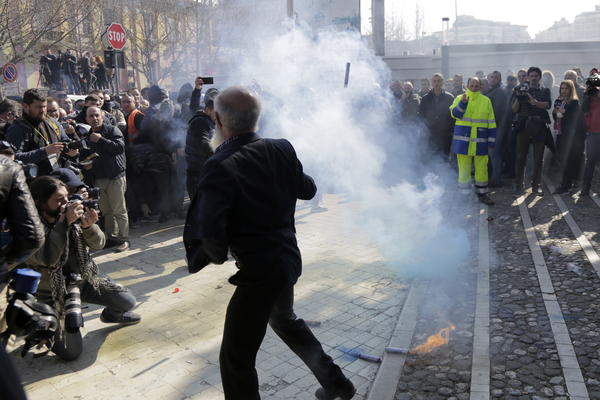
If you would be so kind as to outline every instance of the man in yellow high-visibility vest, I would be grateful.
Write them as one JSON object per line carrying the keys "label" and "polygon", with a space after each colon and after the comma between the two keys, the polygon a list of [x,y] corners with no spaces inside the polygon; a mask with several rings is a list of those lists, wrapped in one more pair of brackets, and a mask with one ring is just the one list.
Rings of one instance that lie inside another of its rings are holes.
{"label": "man in yellow high-visibility vest", "polygon": [[457,96],[450,108],[451,116],[456,120],[452,145],[452,152],[457,155],[459,174],[458,178],[459,188],[464,192],[468,192],[472,184],[472,167],[473,161],[475,166],[475,189],[480,201],[488,205],[495,204],[488,195],[488,150],[495,146],[496,126],[494,113],[491,101],[487,97],[480,93],[481,83],[478,77],[473,77],[468,80],[466,93],[461,96]]}

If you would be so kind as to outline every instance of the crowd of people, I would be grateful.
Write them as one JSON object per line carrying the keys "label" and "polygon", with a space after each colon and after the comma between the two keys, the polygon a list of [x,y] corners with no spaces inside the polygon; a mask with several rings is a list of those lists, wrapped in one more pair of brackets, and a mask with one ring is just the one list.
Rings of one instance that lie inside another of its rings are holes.
{"label": "crowd of people", "polygon": [[[313,179],[305,174],[291,144],[283,139],[261,139],[256,133],[261,106],[256,94],[242,87],[204,91],[202,77],[182,86],[175,96],[157,85],[113,95],[90,84],[93,80],[80,79],[88,96],[74,104],[61,85],[78,85],[60,70],[61,82],[46,96],[35,88],[25,91],[21,106],[7,99],[0,101],[0,156],[2,216],[0,274],[0,289],[7,291],[8,269],[21,264],[33,272],[12,274],[12,296],[8,306],[1,304],[9,325],[0,327],[3,336],[26,333],[26,348],[43,344],[64,360],[73,360],[83,352],[81,301],[105,306],[100,318],[104,323],[137,324],[142,317],[132,311],[137,301],[128,288],[101,274],[91,252],[108,247],[119,253],[129,248],[129,225],[187,217],[183,239],[190,273],[197,272],[210,263],[221,264],[232,254],[240,270],[229,281],[238,286],[228,307],[220,359],[225,397],[240,400],[259,391],[253,363],[268,324],[305,361],[323,386],[316,393],[318,399],[351,398],[356,389],[322,348],[305,323],[293,313],[293,287],[301,271],[300,253],[296,243],[293,217],[297,199],[311,200],[317,191]],[[431,150],[446,160],[457,159],[459,191],[469,194],[474,188],[480,201],[493,206],[488,188],[503,186],[503,178],[512,179],[515,197],[523,195],[526,161],[531,147],[533,163],[531,186],[534,195],[543,195],[541,180],[545,147],[551,149],[553,166],[562,178],[557,193],[573,190],[583,175],[580,196],[589,196],[594,168],[600,158],[600,77],[595,69],[582,87],[577,70],[566,71],[563,82],[555,86],[552,74],[535,66],[507,77],[504,85],[499,70],[484,76],[481,70],[465,81],[456,74],[449,84],[439,72],[429,80],[421,80],[418,94],[412,82],[393,82],[390,87],[393,98],[391,114],[403,126],[426,134]],[[37,315],[37,325],[24,325],[18,315]],[[40,285],[17,284],[34,276]],[[191,201],[189,212],[183,209],[186,191]],[[4,360],[0,345],[0,363]]]}
{"label": "crowd of people", "polygon": [[423,79],[420,83],[421,90],[417,93],[412,82],[393,82],[390,87],[395,99],[396,114],[400,124],[412,123],[413,128],[424,127],[432,150],[450,159],[456,158],[458,166],[458,183],[463,192],[469,192],[473,182],[472,169],[474,169],[474,187],[480,201],[489,205],[495,204],[489,196],[490,188],[502,187],[506,182],[502,179],[512,179],[515,198],[524,194],[524,181],[528,152],[532,149],[531,189],[534,195],[543,195],[542,173],[546,147],[550,152],[551,169],[560,176],[560,183],[555,192],[559,194],[580,189],[580,196],[589,196],[595,167],[599,160],[600,120],[600,78],[595,68],[585,80],[579,68],[566,71],[560,85],[556,85],[554,75],[537,67],[518,70],[516,76],[510,71],[503,84],[501,72],[494,71],[485,76],[481,70],[468,79],[465,87],[462,74],[445,81],[441,74],[435,74],[431,80]]}
{"label": "crowd of people", "polygon": [[184,85],[173,102],[166,91],[157,85],[141,91],[134,88],[116,97],[92,89],[79,109],[65,97],[44,97],[36,88],[24,92],[21,115],[10,101],[0,101],[1,118],[5,118],[0,143],[1,201],[3,225],[0,286],[1,294],[0,315],[6,315],[6,326],[1,327],[0,363],[6,374],[0,374],[0,388],[15,399],[26,398],[3,350],[7,338],[14,334],[25,338],[24,354],[34,346],[45,348],[66,361],[77,359],[83,351],[81,302],[106,306],[99,317],[102,322],[129,325],[140,323],[141,316],[132,311],[137,301],[129,289],[100,273],[91,252],[110,246],[120,253],[128,248],[129,222],[156,216],[163,222],[174,215],[182,217],[185,188],[192,200],[187,218],[184,239],[190,274],[197,272],[210,263],[221,264],[227,260],[229,252],[237,261],[239,272],[229,279],[237,287],[228,308],[220,357],[223,390],[227,399],[259,398],[254,361],[268,324],[305,361],[322,385],[315,393],[318,399],[352,398],[356,390],[302,320],[293,312],[293,287],[301,272],[300,253],[296,243],[293,216],[297,199],[310,200],[317,192],[313,179],[305,174],[291,144],[283,139],[263,139],[255,135],[261,106],[256,94],[238,86],[219,92],[212,88],[203,93],[203,80],[198,77],[193,85]]}
{"label": "crowd of people", "polygon": [[65,51],[58,50],[56,55],[49,47],[39,59],[40,75],[40,84],[46,87],[56,90],[63,90],[70,94],[85,94],[93,89],[104,90],[109,89],[113,90],[114,68],[107,68],[103,57],[98,55],[94,56],[88,51],[83,52],[81,56],[77,57],[70,48]]}
{"label": "crowd of people", "polygon": [[[135,296],[125,287],[102,275],[92,257],[92,251],[108,248],[121,252],[129,249],[129,225],[155,221],[164,222],[174,217],[185,218],[183,207],[186,185],[192,194],[199,170],[212,153],[209,138],[214,126],[214,99],[218,91],[210,89],[203,93],[203,80],[197,79],[194,85],[185,84],[172,102],[167,91],[157,86],[139,90],[135,87],[114,97],[106,91],[92,89],[81,103],[75,103],[62,91],[50,92],[54,97],[43,96],[38,89],[27,89],[20,105],[8,99],[0,100],[0,167],[5,187],[0,198],[6,204],[1,218],[0,245],[4,259],[0,260],[1,299],[6,300],[8,269],[16,264],[39,273],[34,297],[28,297],[17,290],[13,298],[23,302],[11,304],[7,326],[0,326],[2,341],[31,327],[21,326],[23,312],[33,316],[48,307],[39,320],[47,321],[28,335],[25,341],[31,345],[44,344],[63,360],[74,360],[84,351],[80,328],[83,323],[80,307],[81,301],[106,306],[100,318],[103,322],[129,325],[138,323],[142,318],[132,310],[136,304]],[[7,257],[20,241],[31,242],[27,257]],[[4,316],[5,304],[0,304],[0,314]]]}

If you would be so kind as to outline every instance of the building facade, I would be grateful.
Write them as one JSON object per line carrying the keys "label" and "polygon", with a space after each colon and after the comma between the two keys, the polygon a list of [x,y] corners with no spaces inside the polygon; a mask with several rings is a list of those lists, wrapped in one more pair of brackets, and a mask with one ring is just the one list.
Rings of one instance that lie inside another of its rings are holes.
{"label": "building facade", "polygon": [[536,35],[535,41],[540,42],[571,41],[596,41],[600,40],[600,5],[597,5],[593,11],[585,12],[576,16],[573,23],[569,22],[564,18],[556,22],[548,29]]}

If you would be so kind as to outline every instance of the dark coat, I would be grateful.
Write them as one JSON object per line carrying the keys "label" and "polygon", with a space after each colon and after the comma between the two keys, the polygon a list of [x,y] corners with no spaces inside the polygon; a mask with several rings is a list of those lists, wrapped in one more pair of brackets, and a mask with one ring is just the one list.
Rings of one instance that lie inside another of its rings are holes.
{"label": "dark coat", "polygon": [[120,130],[114,126],[108,125],[103,125],[101,133],[99,132],[102,136],[96,144],[90,141],[89,145],[92,152],[98,153],[100,157],[95,159],[91,170],[94,177],[98,179],[106,178],[107,179],[114,179],[125,174],[126,166],[125,147],[124,138]]}
{"label": "dark coat", "polygon": [[96,66],[94,73],[96,77],[97,83],[100,85],[106,85],[108,80],[107,76],[107,72],[104,63],[98,63]]}
{"label": "dark coat", "polygon": [[23,261],[44,244],[44,230],[39,218],[36,208],[31,196],[22,168],[8,157],[0,156],[0,221],[6,219],[10,234],[10,244],[2,243],[3,248],[0,252],[0,286],[5,281],[7,269]]}
{"label": "dark coat", "polygon": [[453,102],[454,98],[449,92],[443,91],[438,97],[432,88],[421,100],[419,107],[419,114],[430,133],[430,143],[435,150],[445,153],[449,152],[453,134],[454,124],[454,120],[448,111]]}
{"label": "dark coat", "polygon": [[197,194],[190,205],[183,236],[190,272],[196,272],[210,263],[220,264],[226,261],[228,249],[237,262],[239,270],[229,281],[236,285],[260,285],[278,282],[294,284],[301,273],[301,258],[295,235],[295,208],[297,199],[309,200],[316,194],[316,187],[312,178],[305,174],[292,146],[286,139],[262,139],[253,133],[248,133],[222,145],[203,167],[199,181]]}
{"label": "dark coat", "polygon": [[199,172],[206,161],[211,157],[213,153],[209,145],[210,137],[215,125],[210,116],[202,111],[197,111],[195,115],[190,119],[186,139],[185,151],[188,171]]}
{"label": "dark coat", "polygon": [[411,94],[405,96],[401,101],[402,107],[401,115],[403,119],[408,120],[415,119],[418,115],[419,110],[419,106],[421,99],[418,94],[414,93],[409,93]]}
{"label": "dark coat", "polygon": [[504,89],[497,85],[496,87],[489,89],[484,95],[490,99],[494,110],[494,114],[496,122],[497,128],[499,130],[503,128],[505,118],[505,114],[508,106],[508,100],[505,93]]}

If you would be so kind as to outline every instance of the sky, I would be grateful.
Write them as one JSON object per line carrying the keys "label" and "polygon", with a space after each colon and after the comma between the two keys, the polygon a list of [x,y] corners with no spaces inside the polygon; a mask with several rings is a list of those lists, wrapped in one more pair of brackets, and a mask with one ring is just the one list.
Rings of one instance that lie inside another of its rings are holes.
{"label": "sky", "polygon": [[[550,27],[555,22],[564,17],[572,23],[577,14],[587,11],[593,11],[596,5],[600,5],[600,0],[571,0],[567,2],[562,2],[530,0],[456,0],[458,7],[458,15],[471,15],[479,19],[508,22],[519,25],[527,25],[530,36],[534,37],[537,33]],[[424,31],[428,34],[442,29],[442,17],[450,17],[450,27],[454,23],[455,15],[455,1],[451,0],[386,0],[386,17],[390,19],[392,11],[397,15],[402,14],[409,28],[409,32],[414,35],[415,5],[418,4],[424,10],[425,24]],[[362,15],[370,16],[370,0],[361,0]],[[541,8],[540,4],[549,5]]]}

